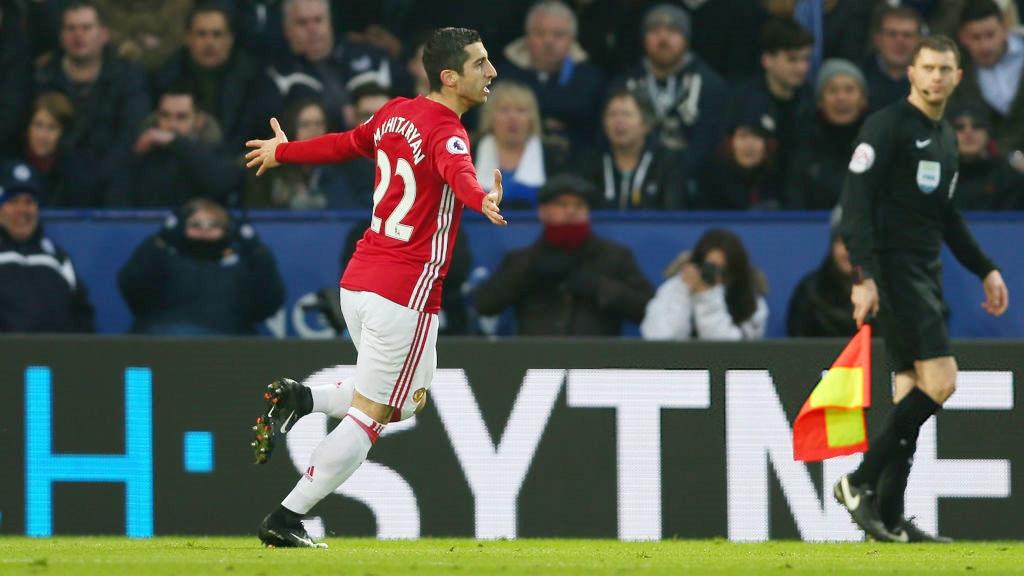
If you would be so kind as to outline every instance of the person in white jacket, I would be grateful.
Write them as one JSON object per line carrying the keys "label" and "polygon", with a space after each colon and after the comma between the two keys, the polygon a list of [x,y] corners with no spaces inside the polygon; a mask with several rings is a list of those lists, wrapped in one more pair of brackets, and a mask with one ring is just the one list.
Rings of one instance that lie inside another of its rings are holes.
{"label": "person in white jacket", "polygon": [[701,236],[693,250],[680,254],[665,271],[667,279],[658,289],[653,299],[647,304],[645,316],[640,326],[641,337],[648,340],[753,340],[763,338],[769,311],[763,295],[766,291],[764,279],[760,272],[750,265],[746,250],[737,236],[727,230],[711,229]]}

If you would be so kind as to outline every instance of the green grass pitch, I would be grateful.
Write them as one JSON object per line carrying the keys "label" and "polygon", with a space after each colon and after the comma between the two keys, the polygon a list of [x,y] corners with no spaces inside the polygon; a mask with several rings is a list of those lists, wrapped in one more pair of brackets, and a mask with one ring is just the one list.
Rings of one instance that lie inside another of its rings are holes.
{"label": "green grass pitch", "polygon": [[606,540],[539,540],[479,541],[463,539],[424,539],[416,541],[380,541],[369,539],[328,538],[329,550],[265,549],[252,537],[163,537],[146,540],[94,537],[38,539],[0,537],[0,575],[144,576],[181,575],[322,576],[331,574],[393,576],[410,574],[511,575],[583,574],[587,576],[637,574],[747,575],[752,574],[807,575],[832,574],[1024,574],[1024,544],[1016,542],[959,543],[951,545],[814,544],[788,541],[742,544],[718,540],[629,543]]}

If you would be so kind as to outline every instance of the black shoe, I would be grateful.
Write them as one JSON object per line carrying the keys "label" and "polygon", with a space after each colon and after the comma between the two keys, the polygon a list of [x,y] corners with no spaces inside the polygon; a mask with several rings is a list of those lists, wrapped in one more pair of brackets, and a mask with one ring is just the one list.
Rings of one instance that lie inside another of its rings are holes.
{"label": "black shoe", "polygon": [[896,542],[923,543],[933,543],[948,544],[953,542],[952,538],[927,533],[913,523],[913,518],[903,518],[898,528],[891,531],[894,536]]}
{"label": "black shoe", "polygon": [[267,547],[298,548],[328,548],[326,543],[313,541],[296,516],[295,520],[289,520],[279,511],[275,511],[266,517],[259,526],[258,535],[261,542]]}
{"label": "black shoe", "polygon": [[263,395],[266,410],[257,419],[252,429],[256,436],[251,444],[254,451],[254,461],[259,464],[267,462],[274,449],[276,432],[287,433],[296,422],[311,411],[312,398],[308,389],[295,381],[287,378],[283,378],[268,385],[267,390]]}
{"label": "black shoe", "polygon": [[861,528],[870,539],[882,542],[890,542],[897,541],[896,536],[887,530],[877,510],[874,492],[863,486],[856,486],[850,483],[848,476],[844,474],[836,484],[833,491],[835,499],[846,508],[854,522]]}

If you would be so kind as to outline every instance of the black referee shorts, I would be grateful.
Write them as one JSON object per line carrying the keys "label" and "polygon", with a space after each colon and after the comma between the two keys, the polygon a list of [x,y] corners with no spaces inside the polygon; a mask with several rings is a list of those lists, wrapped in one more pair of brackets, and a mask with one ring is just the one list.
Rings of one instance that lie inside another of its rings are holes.
{"label": "black referee shorts", "polygon": [[888,252],[879,255],[879,276],[880,304],[879,325],[890,361],[890,369],[896,372],[913,370],[915,361],[951,355],[941,285],[941,260],[924,258],[918,255],[898,252]]}

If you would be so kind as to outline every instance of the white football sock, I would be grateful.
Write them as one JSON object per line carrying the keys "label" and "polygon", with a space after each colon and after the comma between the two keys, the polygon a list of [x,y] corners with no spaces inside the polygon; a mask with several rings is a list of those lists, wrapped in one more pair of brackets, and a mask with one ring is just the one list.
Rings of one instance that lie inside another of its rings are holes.
{"label": "white football sock", "polygon": [[354,473],[365,460],[370,449],[377,439],[385,425],[378,423],[357,408],[351,407],[342,422],[315,448],[305,474],[298,482],[291,492],[281,503],[284,507],[298,514],[305,514],[318,502],[331,493]]}
{"label": "white football sock", "polygon": [[333,384],[310,387],[313,403],[312,412],[325,414],[337,419],[343,419],[347,413],[352,402],[354,387],[351,379]]}

